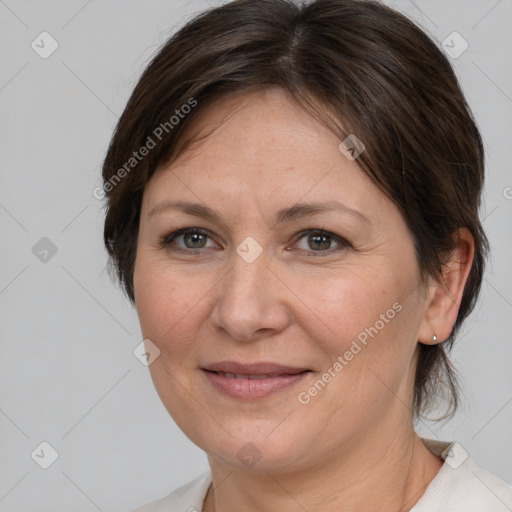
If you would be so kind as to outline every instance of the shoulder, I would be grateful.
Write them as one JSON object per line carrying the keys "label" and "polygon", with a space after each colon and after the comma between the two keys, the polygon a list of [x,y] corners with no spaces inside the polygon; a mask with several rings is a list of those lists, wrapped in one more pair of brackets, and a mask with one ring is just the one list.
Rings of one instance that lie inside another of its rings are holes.
{"label": "shoulder", "polygon": [[478,465],[461,445],[455,442],[451,443],[442,443],[428,440],[424,440],[431,451],[442,457],[445,461],[440,471],[431,482],[423,496],[410,512],[458,512],[462,509],[466,512],[512,512],[512,486]]}
{"label": "shoulder", "polygon": [[129,512],[169,512],[173,511],[186,512],[201,512],[204,499],[208,488],[211,482],[211,472],[207,471],[194,480],[177,489],[168,495],[158,500],[145,505],[136,509]]}

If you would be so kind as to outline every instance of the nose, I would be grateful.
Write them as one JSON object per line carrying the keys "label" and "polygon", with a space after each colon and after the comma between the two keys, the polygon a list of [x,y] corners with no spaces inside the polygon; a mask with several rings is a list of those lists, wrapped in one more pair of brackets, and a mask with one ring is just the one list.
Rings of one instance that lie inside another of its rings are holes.
{"label": "nose", "polygon": [[232,339],[244,341],[253,341],[274,335],[284,330],[290,321],[290,309],[285,300],[286,288],[278,278],[275,271],[269,266],[265,251],[255,261],[248,263],[236,253],[233,254],[231,268],[216,289],[216,294],[212,315],[214,326],[227,332]]}

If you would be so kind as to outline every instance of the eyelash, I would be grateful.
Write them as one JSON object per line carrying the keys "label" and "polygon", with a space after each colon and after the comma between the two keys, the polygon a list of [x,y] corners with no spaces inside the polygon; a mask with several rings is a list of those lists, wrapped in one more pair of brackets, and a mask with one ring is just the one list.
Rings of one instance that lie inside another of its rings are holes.
{"label": "eyelash", "polygon": [[[352,246],[346,239],[334,233],[317,228],[309,228],[302,231],[296,235],[296,243],[307,235],[328,235],[334,242],[338,242],[339,247],[334,249],[330,249],[323,251],[308,251],[300,249],[300,251],[306,252],[309,256],[316,257],[323,257],[332,253]],[[162,237],[159,243],[160,248],[174,251],[191,253],[195,252],[197,253],[207,248],[192,249],[177,247],[172,248],[171,245],[174,240],[179,236],[189,234],[193,235],[196,234],[205,236],[211,239],[211,237],[205,229],[195,228],[185,228],[170,232]]]}

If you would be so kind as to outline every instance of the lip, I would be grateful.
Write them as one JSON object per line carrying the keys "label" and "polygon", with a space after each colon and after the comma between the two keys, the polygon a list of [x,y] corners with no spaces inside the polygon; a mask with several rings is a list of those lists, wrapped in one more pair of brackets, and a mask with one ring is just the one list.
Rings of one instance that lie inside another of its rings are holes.
{"label": "lip", "polygon": [[261,375],[266,374],[274,376],[285,375],[294,375],[310,369],[303,367],[297,367],[285,366],[270,362],[262,362],[245,364],[232,361],[221,361],[223,362],[212,363],[201,369],[213,372],[220,372],[243,375]]}
{"label": "lip", "polygon": [[265,398],[289,388],[305,378],[312,371],[303,367],[293,367],[267,362],[246,364],[230,361],[225,361],[208,365],[201,369],[203,373],[216,390],[233,398],[248,400]]}

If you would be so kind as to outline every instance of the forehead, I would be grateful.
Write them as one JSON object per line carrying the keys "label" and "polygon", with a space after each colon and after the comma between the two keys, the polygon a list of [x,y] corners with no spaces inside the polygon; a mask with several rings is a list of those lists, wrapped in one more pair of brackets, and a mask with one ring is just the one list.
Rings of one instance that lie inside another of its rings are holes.
{"label": "forehead", "polygon": [[[220,99],[200,110],[198,117],[189,125],[183,134],[183,138],[192,140],[187,150],[180,154],[177,160],[182,166],[190,159],[198,160],[201,152],[217,150],[225,160],[237,155],[250,157],[250,152],[258,152],[261,159],[263,154],[270,153],[274,159],[287,150],[292,150],[295,154],[304,156],[308,153],[317,157],[319,152],[328,150],[336,153],[337,137],[309,114],[287,93],[280,89],[274,88]],[[256,165],[257,161],[250,164]]]}
{"label": "forehead", "polygon": [[389,202],[359,167],[356,161],[349,161],[339,150],[340,139],[308,113],[287,94],[279,90],[267,90],[236,97],[223,99],[205,107],[183,135],[196,141],[170,164],[160,166],[146,187],[144,211],[148,212],[158,203],[174,199],[200,202],[218,210],[236,209],[238,215],[243,214],[244,205],[255,204],[260,209],[280,210],[300,201],[340,201],[352,208],[370,210],[369,203],[378,208],[380,203]]}
{"label": "forehead", "polygon": [[294,180],[301,178],[309,180],[319,174],[325,173],[336,164],[359,171],[357,163],[346,161],[340,163],[339,140],[337,136],[322,125],[285,92],[279,89],[271,89],[219,100],[205,107],[183,133],[182,138],[190,142],[177,158],[168,163],[158,166],[155,176],[170,170],[177,172],[185,169],[189,178],[194,179],[193,172],[199,169],[203,180],[215,175],[219,178],[247,183],[264,180],[270,183],[289,180],[292,171]]}

